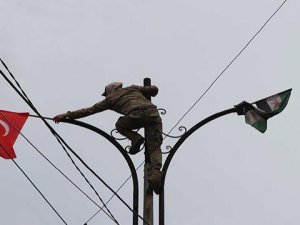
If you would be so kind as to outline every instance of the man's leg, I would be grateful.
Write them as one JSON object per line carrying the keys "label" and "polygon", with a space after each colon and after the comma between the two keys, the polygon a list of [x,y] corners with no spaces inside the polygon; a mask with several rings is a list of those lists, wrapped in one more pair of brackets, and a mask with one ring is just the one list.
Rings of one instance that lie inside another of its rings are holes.
{"label": "man's leg", "polygon": [[131,147],[129,153],[131,154],[135,154],[139,152],[140,147],[144,141],[144,139],[141,135],[136,132],[133,131],[133,129],[137,129],[141,127],[141,121],[139,121],[139,119],[132,118],[127,116],[121,116],[116,123],[116,128],[119,133],[131,140]]}

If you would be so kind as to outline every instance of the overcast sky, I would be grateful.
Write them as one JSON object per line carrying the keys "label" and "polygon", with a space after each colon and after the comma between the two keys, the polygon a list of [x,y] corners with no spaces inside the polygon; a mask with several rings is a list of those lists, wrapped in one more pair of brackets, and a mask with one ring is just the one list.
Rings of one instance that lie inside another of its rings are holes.
{"label": "overcast sky", "polygon": [[[68,0],[0,0],[0,56],[7,64],[31,100],[42,115],[52,117],[57,114],[89,106],[103,99],[101,95],[105,85],[112,81],[122,81],[125,86],[133,84],[142,85],[144,77],[149,77],[160,90],[158,96],[151,100],[160,108],[166,109],[167,113],[162,116],[165,134],[170,130],[281,4],[283,0],[213,0],[209,1],[195,0],[147,0],[90,0],[86,1]],[[244,118],[233,114],[219,119],[198,130],[181,146],[170,165],[166,179],[165,196],[166,224],[175,225],[267,225],[300,225],[300,151],[298,141],[299,135],[300,89],[300,1],[289,0],[284,6],[201,100],[180,123],[188,129],[201,120],[217,112],[230,108],[244,100],[251,102],[293,87],[290,103],[282,113],[268,121],[268,130],[263,135],[245,123]],[[17,156],[16,160],[69,225],[82,225],[99,209],[45,161],[21,135],[14,146]],[[63,223],[36,191],[11,160],[0,159],[0,225],[50,225]],[[116,191],[130,174],[127,164],[121,155],[107,140],[85,129],[62,123],[57,125],[50,121],[54,128],[81,157]],[[22,131],[29,140],[59,168],[94,199],[101,204],[49,131],[39,119],[29,118]],[[4,80],[0,78],[0,109],[19,112],[33,112]],[[119,115],[110,111],[81,119],[109,133],[113,128]],[[131,212],[115,197],[107,206],[121,225],[133,224]],[[76,161],[103,199],[108,200],[112,194],[80,164]],[[120,196],[132,206],[132,182],[130,181],[120,190]],[[88,225],[105,224],[116,224],[102,212],[89,221]],[[142,216],[143,169],[138,169],[140,184],[140,212]],[[143,152],[131,158],[137,167],[143,162]],[[167,145],[174,145],[176,140],[166,138],[162,147],[165,152]],[[155,195],[155,224],[158,224],[158,199]],[[176,128],[171,134],[180,135],[180,131]],[[125,148],[129,141],[120,141]]]}

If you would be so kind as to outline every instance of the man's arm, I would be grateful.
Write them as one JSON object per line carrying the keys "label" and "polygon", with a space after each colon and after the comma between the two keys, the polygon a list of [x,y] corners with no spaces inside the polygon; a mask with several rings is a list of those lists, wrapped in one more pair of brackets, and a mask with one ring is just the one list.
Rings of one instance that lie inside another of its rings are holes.
{"label": "man's arm", "polygon": [[69,111],[66,113],[60,114],[52,118],[55,123],[58,123],[65,119],[76,119],[85,117],[96,113],[101,112],[109,108],[108,107],[106,100],[102,101],[101,101],[92,106],[87,108],[83,108],[75,111]]}

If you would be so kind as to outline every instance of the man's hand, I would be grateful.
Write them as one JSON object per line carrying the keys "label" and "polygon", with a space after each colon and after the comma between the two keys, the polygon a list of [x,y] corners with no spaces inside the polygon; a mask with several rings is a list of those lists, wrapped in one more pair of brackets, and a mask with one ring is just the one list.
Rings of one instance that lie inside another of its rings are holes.
{"label": "man's hand", "polygon": [[146,96],[150,96],[154,97],[158,94],[158,90],[157,86],[153,85],[149,86],[144,86],[142,90],[142,93]]}
{"label": "man's hand", "polygon": [[67,118],[67,114],[65,112],[64,114],[60,114],[55,116],[54,118],[53,116],[53,121],[56,123],[58,123]]}

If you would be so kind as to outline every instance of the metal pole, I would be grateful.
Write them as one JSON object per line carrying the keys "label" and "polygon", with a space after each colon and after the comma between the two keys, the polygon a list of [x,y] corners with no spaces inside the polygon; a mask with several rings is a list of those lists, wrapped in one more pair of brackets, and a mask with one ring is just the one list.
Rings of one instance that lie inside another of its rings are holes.
{"label": "metal pole", "polygon": [[[148,222],[150,224],[149,225],[153,225],[153,192],[152,188],[150,188],[148,180],[148,176],[150,168],[150,158],[148,153],[147,140],[146,138],[145,139],[145,155],[144,174],[144,216],[144,220]],[[151,79],[149,78],[144,78],[144,86],[151,86]],[[145,96],[150,100],[151,100],[151,96]],[[145,132],[145,137],[148,137],[147,136],[146,133],[146,129]],[[142,224],[147,225],[145,222]]]}

